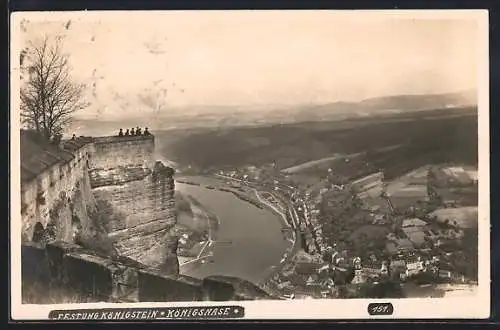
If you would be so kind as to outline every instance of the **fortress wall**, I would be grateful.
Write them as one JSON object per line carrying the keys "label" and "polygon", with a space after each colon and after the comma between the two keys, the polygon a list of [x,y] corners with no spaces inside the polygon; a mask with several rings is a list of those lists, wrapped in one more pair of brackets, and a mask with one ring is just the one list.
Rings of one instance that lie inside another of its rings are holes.
{"label": "fortress wall", "polygon": [[71,213],[69,206],[72,197],[79,193],[81,188],[85,188],[87,172],[87,161],[91,155],[93,150],[92,145],[87,144],[74,153],[74,158],[68,162],[62,163],[56,163],[39,174],[32,180],[25,182],[21,185],[21,213],[23,241],[32,241],[35,225],[39,222],[45,229],[51,221],[55,221],[59,223],[58,239],[71,239],[71,226],[64,226],[71,222]]}
{"label": "fortress wall", "polygon": [[253,293],[255,289],[242,288],[239,279],[227,280],[216,278],[209,278],[202,280],[183,275],[173,276],[165,275],[144,266],[137,265],[130,261],[116,261],[96,255],[92,252],[73,244],[62,242],[54,242],[46,245],[27,244],[23,246],[23,273],[28,274],[31,278],[46,279],[47,284],[50,278],[52,287],[64,288],[73,295],[77,293],[83,297],[90,297],[92,301],[121,302],[213,301],[228,301],[258,299],[276,299],[261,292]]}
{"label": "fortress wall", "polygon": [[180,275],[177,277],[168,277],[152,271],[141,271],[139,274],[138,281],[139,301],[157,302],[168,301],[199,301],[203,300],[202,283],[200,280]]}
{"label": "fortress wall", "polygon": [[155,161],[154,156],[155,144],[153,136],[142,136],[116,137],[110,136],[112,137],[102,137],[94,138],[94,142],[95,152],[93,153],[90,166],[95,169],[112,169],[117,167],[126,166],[144,167],[151,168]]}

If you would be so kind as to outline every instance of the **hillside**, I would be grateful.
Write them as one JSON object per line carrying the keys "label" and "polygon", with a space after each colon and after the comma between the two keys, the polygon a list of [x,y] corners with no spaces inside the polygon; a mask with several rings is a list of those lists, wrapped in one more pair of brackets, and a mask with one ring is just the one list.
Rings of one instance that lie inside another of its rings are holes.
{"label": "hillside", "polygon": [[430,111],[423,117],[417,113],[389,115],[368,119],[357,119],[338,121],[308,122],[292,124],[251,127],[231,127],[216,129],[198,129],[157,132],[159,153],[183,165],[191,165],[202,168],[222,167],[232,168],[249,164],[260,165],[276,161],[280,169],[342,153],[368,152],[397,145],[402,146],[383,153],[372,154],[370,161],[379,167],[401,167],[405,164],[411,164],[410,168],[433,162],[455,162],[476,164],[477,160],[477,117],[472,109],[449,109]]}
{"label": "hillside", "polygon": [[463,91],[465,92],[428,95],[395,95],[365,99],[360,102],[337,102],[328,104],[306,107],[295,112],[293,115],[297,121],[319,119],[332,119],[336,116],[346,118],[364,117],[385,114],[390,114],[419,111],[438,109],[455,108],[469,106],[477,104],[477,97],[475,91]]}
{"label": "hillside", "polygon": [[[91,108],[84,110],[80,112],[71,129],[78,134],[93,135],[110,134],[120,127],[146,126],[156,131],[176,129],[251,126],[258,126],[276,124],[285,124],[353,119],[359,119],[400,114],[413,116],[414,112],[459,108],[465,111],[475,109],[476,100],[476,92],[470,91],[455,93],[428,95],[398,95],[372,98],[357,102],[338,102],[326,104],[311,104],[288,107],[278,105],[215,106],[197,106],[182,108],[171,108],[166,105],[155,111],[157,94],[150,91],[138,91],[133,95],[124,95],[114,92],[103,94],[92,92],[88,97],[92,104]],[[110,113],[123,113],[122,119],[106,116]]]}

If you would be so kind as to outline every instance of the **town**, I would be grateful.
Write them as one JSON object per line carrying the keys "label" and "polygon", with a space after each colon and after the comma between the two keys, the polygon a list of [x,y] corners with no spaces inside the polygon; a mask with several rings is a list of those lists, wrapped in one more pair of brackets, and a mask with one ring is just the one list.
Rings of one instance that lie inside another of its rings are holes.
{"label": "town", "polygon": [[[364,298],[405,297],[402,287],[414,285],[447,284],[477,284],[477,168],[469,166],[433,165],[423,166],[393,180],[385,180],[383,171],[376,171],[360,154],[334,160],[316,182],[306,180],[293,173],[277,169],[275,163],[260,167],[250,166],[232,170],[217,170],[206,173],[224,180],[234,188],[251,187],[256,191],[257,197],[286,218],[288,225],[282,229],[297,241],[293,248],[287,251],[271,276],[261,286],[274,294],[287,298]],[[188,167],[179,171],[188,173],[194,169]]]}

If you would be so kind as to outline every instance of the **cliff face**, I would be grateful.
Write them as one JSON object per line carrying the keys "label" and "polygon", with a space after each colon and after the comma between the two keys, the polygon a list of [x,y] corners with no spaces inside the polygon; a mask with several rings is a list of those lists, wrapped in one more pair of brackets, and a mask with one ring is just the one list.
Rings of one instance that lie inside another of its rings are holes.
{"label": "cliff face", "polygon": [[167,274],[178,275],[177,248],[177,238],[174,232],[176,221],[174,193],[175,187],[172,169],[164,166],[161,162],[157,162],[152,170],[146,168],[129,166],[107,169],[97,169],[90,171],[91,183],[98,208],[98,219],[107,238],[118,255],[125,256],[150,267],[158,269]]}
{"label": "cliff face", "polygon": [[91,190],[88,173],[85,170],[82,177],[76,181],[74,187],[66,193],[62,191],[59,199],[50,210],[50,217],[51,221],[48,226],[53,225],[57,231],[55,239],[73,243],[76,233],[83,230],[87,232],[93,223],[92,216],[96,210],[96,205],[94,197]]}

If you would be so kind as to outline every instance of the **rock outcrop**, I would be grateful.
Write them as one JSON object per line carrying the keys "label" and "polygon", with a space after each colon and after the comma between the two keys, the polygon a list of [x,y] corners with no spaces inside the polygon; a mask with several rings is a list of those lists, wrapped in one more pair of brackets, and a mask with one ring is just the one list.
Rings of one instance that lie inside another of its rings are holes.
{"label": "rock outcrop", "polygon": [[176,223],[175,202],[174,196],[175,186],[173,176],[174,170],[157,161],[153,169],[134,167],[125,167],[109,169],[97,169],[90,172],[93,192],[96,199],[99,211],[98,217],[106,236],[112,243],[113,247],[118,255],[127,257],[169,275],[178,275],[179,267],[176,251],[178,238],[173,229]]}

